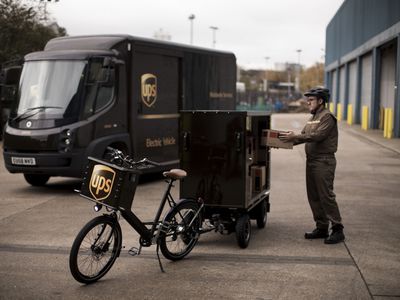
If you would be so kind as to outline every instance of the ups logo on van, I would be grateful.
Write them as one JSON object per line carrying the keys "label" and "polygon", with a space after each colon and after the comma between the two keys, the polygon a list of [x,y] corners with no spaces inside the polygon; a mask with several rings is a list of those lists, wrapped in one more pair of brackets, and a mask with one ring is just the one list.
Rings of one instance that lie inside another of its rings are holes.
{"label": "ups logo on van", "polygon": [[153,106],[156,101],[157,97],[157,78],[155,75],[148,73],[141,75],[141,97],[144,104],[148,107],[149,107]]}
{"label": "ups logo on van", "polygon": [[110,195],[114,181],[115,175],[115,171],[109,167],[102,165],[95,165],[93,169],[90,181],[90,184],[89,188],[90,192],[95,199],[99,201],[106,199]]}

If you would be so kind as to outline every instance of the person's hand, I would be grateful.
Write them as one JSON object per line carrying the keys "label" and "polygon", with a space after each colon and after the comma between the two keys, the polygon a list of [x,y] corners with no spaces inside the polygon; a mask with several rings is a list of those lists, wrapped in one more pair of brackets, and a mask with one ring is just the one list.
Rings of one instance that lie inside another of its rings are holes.
{"label": "person's hand", "polygon": [[295,135],[293,131],[289,131],[287,132],[283,132],[279,133],[279,136],[278,137],[281,141],[286,142],[293,142],[295,139]]}

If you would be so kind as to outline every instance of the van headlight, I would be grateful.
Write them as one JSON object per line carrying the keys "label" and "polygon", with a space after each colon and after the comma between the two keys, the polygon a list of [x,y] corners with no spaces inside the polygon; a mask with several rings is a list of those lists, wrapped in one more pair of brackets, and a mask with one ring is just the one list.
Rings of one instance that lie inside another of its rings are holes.
{"label": "van headlight", "polygon": [[59,150],[62,152],[68,152],[72,150],[73,140],[73,132],[69,129],[65,129],[67,130],[63,130],[60,134],[59,145]]}

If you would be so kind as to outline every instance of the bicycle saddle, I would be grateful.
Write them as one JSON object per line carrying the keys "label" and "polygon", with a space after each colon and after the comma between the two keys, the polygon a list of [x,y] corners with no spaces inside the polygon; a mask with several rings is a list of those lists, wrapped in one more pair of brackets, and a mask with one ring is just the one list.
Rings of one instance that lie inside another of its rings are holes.
{"label": "bicycle saddle", "polygon": [[187,176],[187,172],[181,169],[172,169],[169,171],[163,172],[163,176],[166,177],[176,180],[177,179],[181,179]]}

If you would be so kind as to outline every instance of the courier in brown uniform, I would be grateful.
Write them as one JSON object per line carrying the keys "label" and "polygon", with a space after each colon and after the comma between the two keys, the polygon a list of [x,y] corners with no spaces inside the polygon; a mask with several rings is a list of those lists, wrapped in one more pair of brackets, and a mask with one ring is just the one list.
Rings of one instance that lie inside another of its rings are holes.
{"label": "courier in brown uniform", "polygon": [[[314,88],[304,94],[307,98],[307,102],[312,116],[309,120],[300,134],[296,134],[289,132],[280,135],[281,141],[293,142],[295,145],[305,143],[305,149],[307,157],[306,170],[306,178],[308,199],[316,224],[316,228],[311,232],[305,233],[305,239],[311,239],[324,238],[326,244],[335,244],[344,241],[345,237],[343,231],[342,221],[333,187],[336,165],[335,151],[337,151],[338,139],[338,134],[337,121],[335,117],[325,106],[330,97],[329,90],[324,88]],[[327,233],[331,222],[331,235]]]}

